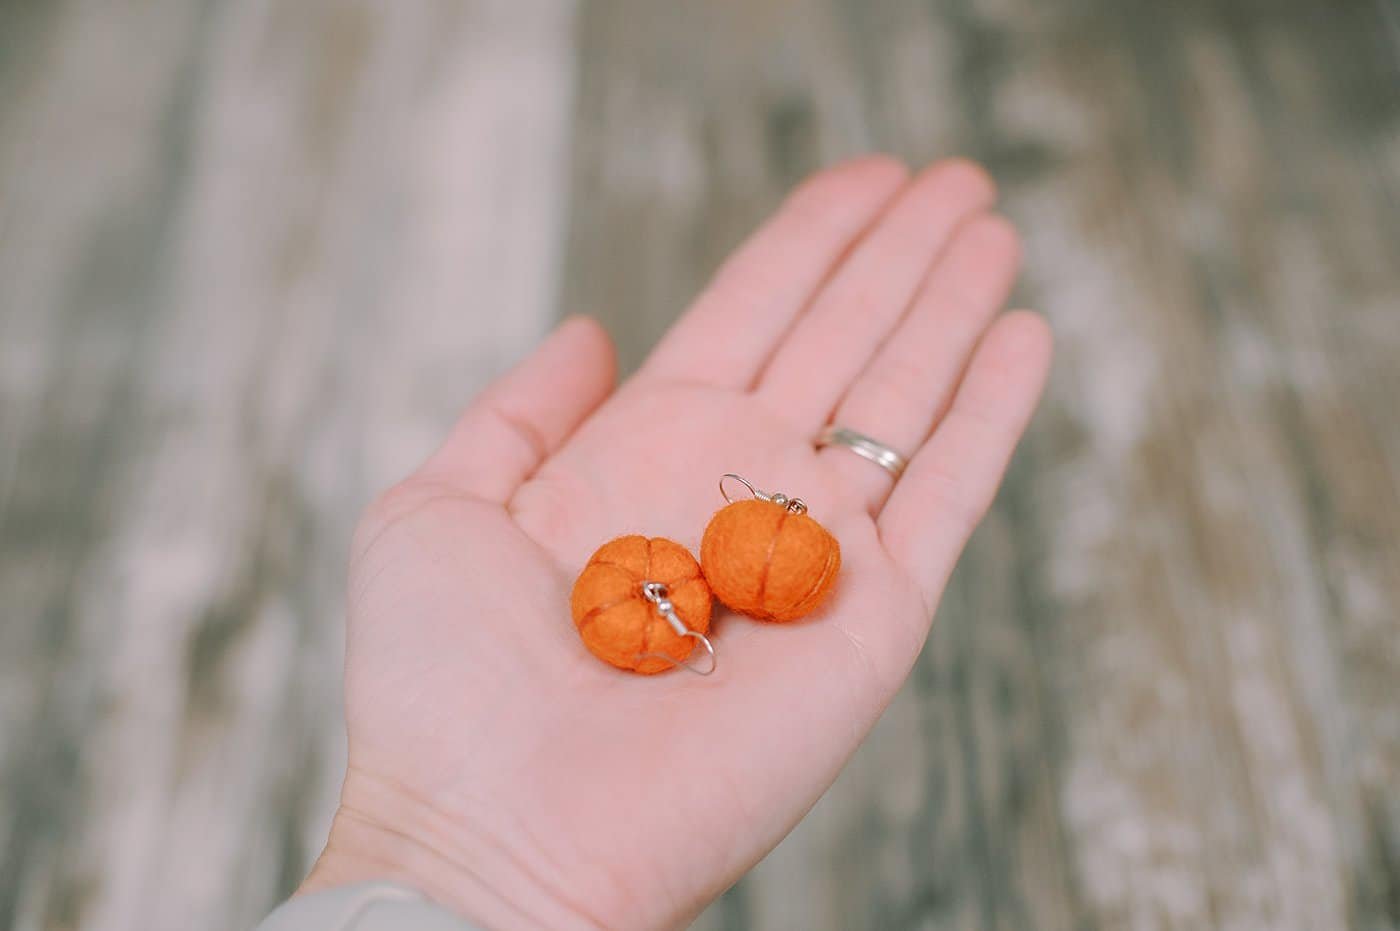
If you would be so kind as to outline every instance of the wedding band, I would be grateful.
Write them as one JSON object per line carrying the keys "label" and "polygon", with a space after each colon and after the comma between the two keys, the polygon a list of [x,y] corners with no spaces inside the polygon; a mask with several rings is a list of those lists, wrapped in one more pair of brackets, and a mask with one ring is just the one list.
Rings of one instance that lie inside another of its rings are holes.
{"label": "wedding band", "polygon": [[835,425],[830,425],[823,430],[814,444],[818,449],[828,446],[844,446],[852,452],[880,466],[897,479],[903,472],[908,464],[905,457],[890,447],[866,435],[847,428]]}

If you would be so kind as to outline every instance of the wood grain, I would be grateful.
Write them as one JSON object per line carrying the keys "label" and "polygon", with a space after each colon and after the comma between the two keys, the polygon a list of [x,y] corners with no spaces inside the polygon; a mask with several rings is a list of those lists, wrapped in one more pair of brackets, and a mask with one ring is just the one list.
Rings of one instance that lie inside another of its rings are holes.
{"label": "wood grain", "polygon": [[553,4],[242,3],[206,7],[170,2],[71,5],[25,15],[35,42],[7,76],[0,260],[4,286],[0,576],[7,612],[0,634],[3,729],[0,733],[0,928],[248,928],[297,882],[322,842],[343,764],[339,696],[340,608],[348,533],[362,504],[431,450],[474,389],[534,344],[551,322],[567,176],[565,156],[572,74],[570,9]]}
{"label": "wood grain", "polygon": [[1050,393],[992,514],[961,562],[915,674],[838,783],[790,838],[700,919],[698,928],[1400,928],[1400,166],[1400,15],[1383,2],[1114,4],[1105,0],[734,0],[659,5],[648,0],[190,3],[0,3],[0,928],[247,928],[298,880],[322,837],[342,764],[337,653],[345,540],[363,501],[429,450],[473,390],[519,355],[563,312],[601,316],[633,366],[726,254],[805,172],[848,154],[883,148],[916,162],[959,152],[987,162],[1026,241],[1027,273],[1018,300],[1049,315],[1059,344]]}

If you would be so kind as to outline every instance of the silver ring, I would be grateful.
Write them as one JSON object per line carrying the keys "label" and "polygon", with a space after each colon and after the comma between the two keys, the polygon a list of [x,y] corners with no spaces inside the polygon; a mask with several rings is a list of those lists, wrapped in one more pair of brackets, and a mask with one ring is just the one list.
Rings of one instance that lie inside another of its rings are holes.
{"label": "silver ring", "polygon": [[866,435],[850,429],[835,425],[828,425],[817,438],[815,445],[818,449],[828,446],[844,446],[852,452],[878,465],[898,479],[907,466],[907,459],[892,448]]}

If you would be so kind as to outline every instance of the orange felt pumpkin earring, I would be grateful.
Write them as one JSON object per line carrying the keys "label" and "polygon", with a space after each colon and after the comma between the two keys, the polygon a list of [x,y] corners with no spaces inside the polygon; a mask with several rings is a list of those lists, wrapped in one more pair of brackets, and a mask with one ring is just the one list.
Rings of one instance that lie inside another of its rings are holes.
{"label": "orange felt pumpkin earring", "polygon": [[[711,620],[711,592],[694,557],[683,546],[668,539],[629,535],[607,542],[594,553],[574,584],[571,596],[571,613],[577,630],[585,645],[596,657],[619,668],[648,676],[680,666],[707,676],[718,666],[715,651],[706,635]],[[708,654],[708,664],[696,665],[688,660],[697,645]]]}
{"label": "orange felt pumpkin earring", "polygon": [[[715,596],[731,609],[764,621],[788,622],[801,618],[815,609],[833,589],[841,561],[839,544],[833,535],[807,514],[806,504],[799,498],[760,491],[744,478],[730,472],[720,479],[720,491],[728,504],[714,515],[705,530],[701,545],[701,569]],[[726,479],[743,484],[753,497],[734,501],[726,489]]]}

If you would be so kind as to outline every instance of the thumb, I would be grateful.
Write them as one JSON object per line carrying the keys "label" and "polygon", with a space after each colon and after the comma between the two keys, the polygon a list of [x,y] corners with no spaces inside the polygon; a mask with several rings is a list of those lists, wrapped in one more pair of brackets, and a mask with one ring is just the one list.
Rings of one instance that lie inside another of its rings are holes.
{"label": "thumb", "polygon": [[616,355],[608,334],[595,319],[576,315],[562,322],[533,353],[482,391],[466,409],[441,447],[421,467],[417,477],[443,482],[481,499],[503,503],[547,459],[612,391],[616,376]]}

